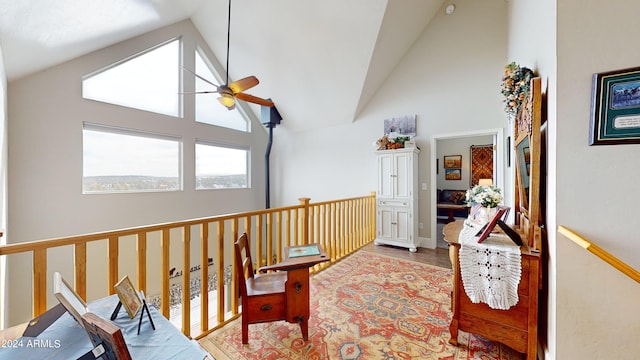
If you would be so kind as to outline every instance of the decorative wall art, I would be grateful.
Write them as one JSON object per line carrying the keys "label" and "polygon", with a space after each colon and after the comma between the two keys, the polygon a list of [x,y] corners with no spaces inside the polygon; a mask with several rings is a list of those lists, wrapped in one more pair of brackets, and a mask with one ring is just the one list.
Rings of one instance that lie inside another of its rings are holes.
{"label": "decorative wall art", "polygon": [[625,69],[593,74],[591,120],[589,145],[632,144],[640,144],[640,67]]}
{"label": "decorative wall art", "polygon": [[444,158],[444,168],[447,169],[461,169],[462,167],[462,155],[445,155]]}
{"label": "decorative wall art", "polygon": [[396,117],[384,120],[384,134],[393,134],[389,136],[402,136],[411,137],[416,136],[416,115],[408,115],[400,117]]}
{"label": "decorative wall art", "polygon": [[493,144],[487,145],[473,145],[470,147],[471,163],[471,180],[470,186],[472,187],[478,184],[480,179],[493,179]]}
{"label": "decorative wall art", "polygon": [[461,169],[445,169],[445,180],[461,180]]}

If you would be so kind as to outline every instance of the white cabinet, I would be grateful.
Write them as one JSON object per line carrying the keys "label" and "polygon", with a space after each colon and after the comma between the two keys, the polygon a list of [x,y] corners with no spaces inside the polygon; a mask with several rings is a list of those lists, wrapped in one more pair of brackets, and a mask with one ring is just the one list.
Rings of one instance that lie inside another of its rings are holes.
{"label": "white cabinet", "polygon": [[378,158],[378,175],[376,236],[375,245],[385,244],[406,247],[414,253],[419,245],[418,235],[418,155],[420,151],[416,149],[397,149],[395,150],[384,150],[375,152]]}

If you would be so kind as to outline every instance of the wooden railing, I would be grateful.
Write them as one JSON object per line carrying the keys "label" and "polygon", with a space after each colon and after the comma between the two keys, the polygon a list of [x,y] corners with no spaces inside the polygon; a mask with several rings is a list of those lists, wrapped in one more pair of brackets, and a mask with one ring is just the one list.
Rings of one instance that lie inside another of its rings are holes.
{"label": "wooden railing", "polygon": [[[33,317],[47,311],[47,281],[55,270],[48,266],[48,249],[72,246],[74,288],[83,299],[87,300],[87,281],[96,279],[88,279],[88,266],[96,266],[87,260],[88,245],[95,243],[106,243],[108,262],[107,268],[100,271],[107,273],[106,294],[114,294],[114,286],[125,274],[118,269],[122,257],[133,256],[127,252],[121,254],[118,249],[134,240],[136,246],[135,259],[137,276],[130,276],[137,288],[148,294],[147,282],[152,274],[160,278],[159,300],[161,313],[166,317],[170,318],[170,278],[181,271],[181,330],[187,337],[199,338],[237,317],[239,313],[239,297],[233,269],[233,243],[243,231],[248,233],[256,267],[272,264],[281,261],[284,247],[318,242],[332,259],[311,269],[312,274],[330,265],[372,241],[375,237],[375,192],[368,196],[314,203],[310,203],[310,198],[301,198],[299,205],[231,214],[82,235],[0,246],[0,255],[7,256],[23,253],[32,253]],[[191,316],[192,286],[191,272],[200,278],[199,298],[200,302],[199,326],[192,326]],[[172,242],[181,241],[181,265],[172,268],[171,262]],[[209,277],[212,271],[215,276],[215,309],[209,309]],[[150,245],[155,243],[160,249],[160,259],[149,255]],[[152,263],[157,271],[149,271],[148,262]],[[199,254],[192,259],[194,251]]]}
{"label": "wooden railing", "polygon": [[563,226],[558,226],[558,232],[593,254],[640,284],[640,272],[600,247],[584,238],[573,231]]}

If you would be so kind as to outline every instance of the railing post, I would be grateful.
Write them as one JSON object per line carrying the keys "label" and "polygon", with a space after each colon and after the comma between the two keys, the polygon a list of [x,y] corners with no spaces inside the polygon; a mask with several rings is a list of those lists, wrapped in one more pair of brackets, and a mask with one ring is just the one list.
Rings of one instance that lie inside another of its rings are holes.
{"label": "railing post", "polygon": [[310,198],[304,197],[303,198],[299,198],[300,204],[304,205],[302,211],[303,211],[302,218],[302,244],[306,244],[305,245],[309,243],[309,208]]}

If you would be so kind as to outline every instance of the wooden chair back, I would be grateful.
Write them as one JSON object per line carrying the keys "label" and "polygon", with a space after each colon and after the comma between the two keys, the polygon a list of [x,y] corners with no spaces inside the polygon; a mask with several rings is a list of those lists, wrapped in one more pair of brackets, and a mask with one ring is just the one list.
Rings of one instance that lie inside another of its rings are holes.
{"label": "wooden chair back", "polygon": [[238,270],[236,276],[238,276],[238,283],[240,288],[240,292],[243,300],[247,297],[247,280],[254,277],[254,272],[247,234],[243,233],[241,237],[236,241],[235,248],[236,266]]}

